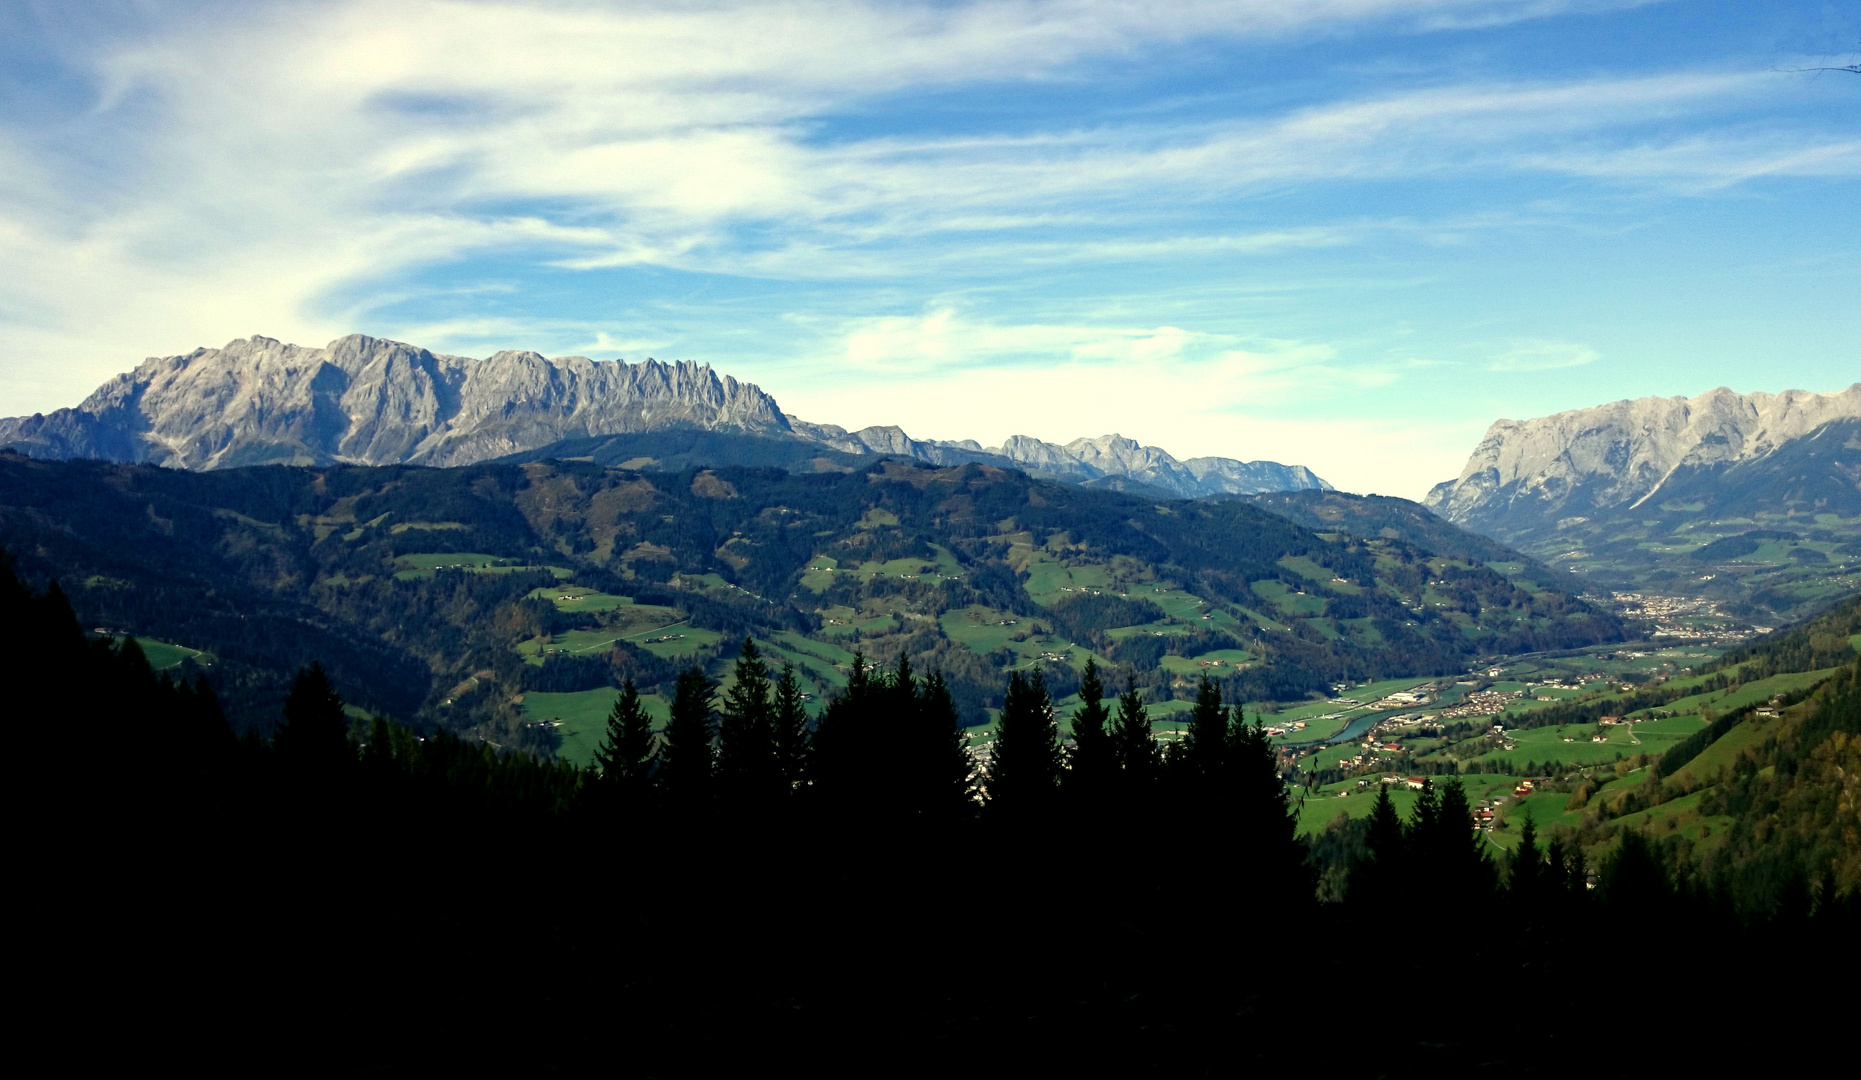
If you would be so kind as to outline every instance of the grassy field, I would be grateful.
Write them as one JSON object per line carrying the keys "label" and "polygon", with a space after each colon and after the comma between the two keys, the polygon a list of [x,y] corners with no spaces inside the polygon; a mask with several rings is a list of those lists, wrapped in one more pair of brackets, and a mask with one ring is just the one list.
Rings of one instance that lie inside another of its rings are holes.
{"label": "grassy field", "polygon": [[633,606],[633,598],[602,593],[583,586],[563,585],[536,589],[526,595],[531,598],[547,599],[553,602],[557,609],[566,613],[599,612],[612,611],[624,606]]}
{"label": "grassy field", "polygon": [[[1495,749],[1475,760],[1506,762],[1515,764],[1560,762],[1574,766],[1593,766],[1644,753],[1657,757],[1706,725],[1697,715],[1688,714],[1663,720],[1604,727],[1574,724],[1565,726],[1514,730],[1507,733],[1517,748],[1512,750]],[[1605,741],[1594,743],[1592,737],[1600,733]]]}
{"label": "grassy field", "polygon": [[1325,601],[1323,595],[1313,592],[1292,590],[1278,580],[1263,580],[1250,583],[1251,591],[1264,600],[1280,613],[1289,617],[1315,616],[1323,612]]}
{"label": "grassy field", "polygon": [[[611,687],[572,693],[529,692],[524,695],[521,707],[526,717],[534,721],[559,723],[556,729],[561,741],[557,752],[562,759],[583,767],[594,765],[594,754],[605,732],[606,721],[619,692]],[[642,695],[642,703],[654,720],[656,729],[669,720],[669,703],[657,695]]]}
{"label": "grassy field", "polygon": [[[1036,552],[1029,558],[1024,567],[1029,576],[1024,587],[1029,596],[1044,606],[1060,598],[1064,591],[1081,589],[1111,591],[1118,591],[1119,587],[1108,567],[1095,563],[1083,563],[1071,566],[1044,553]],[[1134,589],[1131,596],[1140,595]]]}
{"label": "grassy field", "polygon": [[[1036,654],[1042,650],[1035,641],[1048,641],[1049,622],[977,605],[970,605],[963,608],[946,611],[938,620],[945,637],[981,656],[1003,647],[1018,653]],[[1026,634],[1026,640],[1018,642],[1011,639]]]}
{"label": "grassy field", "polygon": [[1811,672],[1783,674],[1735,686],[1726,691],[1714,691],[1686,697],[1660,707],[1659,711],[1696,712],[1703,708],[1711,708],[1721,713],[1727,712],[1766,701],[1773,696],[1816,685],[1838,670],[1831,668]]}
{"label": "grassy field", "polygon": [[[1299,814],[1297,832],[1303,834],[1319,831],[1341,814],[1351,818],[1367,817],[1374,806],[1380,781],[1374,780],[1368,788],[1359,789],[1355,780],[1316,790],[1307,796]],[[1412,811],[1419,792],[1402,785],[1392,785],[1391,800],[1399,816],[1406,820]]]}
{"label": "grassy field", "polygon": [[1763,720],[1753,717],[1736,724],[1729,731],[1684,765],[1667,782],[1672,785],[1715,782],[1723,770],[1730,769],[1744,752],[1779,734],[1791,720]]}
{"label": "grassy field", "polygon": [[[204,666],[210,666],[213,659],[211,655],[202,651],[148,637],[133,637],[153,670],[159,671],[174,667],[189,659],[193,659]],[[116,636],[115,641],[120,643],[124,638]]]}
{"label": "grassy field", "polygon": [[1205,672],[1216,678],[1229,674],[1233,669],[1254,658],[1252,654],[1240,649],[1222,649],[1200,654],[1194,657],[1164,656],[1160,665],[1166,670],[1177,674],[1196,676]]}
{"label": "grassy field", "polygon": [[504,557],[478,553],[422,553],[397,556],[395,563],[403,568],[394,575],[401,580],[432,578],[439,569],[455,569],[484,573],[508,573],[527,570],[547,569],[560,580],[574,576],[572,570],[554,566],[540,567],[532,564],[518,565],[504,565],[511,561]]}
{"label": "grassy field", "polygon": [[676,659],[691,655],[718,642],[723,635],[715,631],[690,626],[687,622],[634,632],[623,639],[663,659]]}

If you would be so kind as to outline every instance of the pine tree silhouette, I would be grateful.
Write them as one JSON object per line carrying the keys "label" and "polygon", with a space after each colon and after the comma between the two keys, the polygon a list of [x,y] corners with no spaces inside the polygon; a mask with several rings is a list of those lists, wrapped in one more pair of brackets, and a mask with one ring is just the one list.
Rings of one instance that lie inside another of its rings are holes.
{"label": "pine tree silhouette", "polygon": [[1048,809],[1060,780],[1063,756],[1054,712],[1042,671],[1038,667],[1025,679],[1017,672],[1012,672],[991,753],[987,782],[988,805],[998,817],[1020,822],[1031,821]]}
{"label": "pine tree silhouette", "polygon": [[1158,745],[1141,693],[1135,686],[1134,679],[1128,679],[1126,691],[1119,697],[1117,711],[1111,730],[1111,742],[1117,770],[1117,786],[1121,803],[1132,804],[1149,798],[1151,785],[1159,767]]}
{"label": "pine tree silhouette", "polygon": [[782,790],[793,794],[807,779],[810,734],[808,717],[802,697],[802,692],[792,664],[784,663],[781,676],[774,685],[771,707],[772,742]]}
{"label": "pine tree silhouette", "polygon": [[1081,703],[1072,716],[1074,743],[1064,781],[1078,812],[1093,814],[1105,801],[1118,766],[1112,733],[1107,730],[1109,711],[1104,702],[1104,690],[1095,660],[1089,657],[1081,674],[1079,693]]}
{"label": "pine tree silhouette", "polygon": [[736,661],[733,684],[725,693],[719,726],[718,785],[733,814],[752,815],[776,805],[785,794],[781,763],[777,755],[768,670],[752,638],[745,637]]}
{"label": "pine tree silhouette", "polygon": [[652,730],[652,721],[642,703],[634,681],[627,677],[607,719],[604,737],[595,755],[604,789],[629,803],[636,802],[645,793],[654,765],[657,739]]}
{"label": "pine tree silhouette", "polygon": [[657,781],[675,818],[687,824],[695,824],[709,816],[714,795],[715,764],[713,743],[715,732],[713,701],[716,686],[701,667],[693,666],[680,673],[676,682],[675,695],[658,760]]}
{"label": "pine tree silhouette", "polygon": [[313,663],[298,674],[283,710],[283,719],[274,732],[273,747],[281,760],[304,771],[324,772],[354,761],[356,756],[348,737],[348,724],[341,699],[332,686],[321,663]]}
{"label": "pine tree silhouette", "polygon": [[1184,741],[1185,763],[1193,775],[1203,798],[1208,800],[1223,782],[1230,734],[1230,718],[1223,705],[1219,687],[1205,672],[1200,678]]}

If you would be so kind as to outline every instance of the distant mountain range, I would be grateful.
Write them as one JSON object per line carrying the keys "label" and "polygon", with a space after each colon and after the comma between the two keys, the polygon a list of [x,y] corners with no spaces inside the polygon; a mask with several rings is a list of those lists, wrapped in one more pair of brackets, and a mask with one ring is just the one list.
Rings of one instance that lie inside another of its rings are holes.
{"label": "distant mountain range", "polygon": [[1642,398],[1525,421],[1494,423],[1458,478],[1435,486],[1425,505],[1451,522],[1500,540],[1586,582],[1590,590],[1640,590],[1708,599],[1736,617],[1771,625],[1806,615],[1861,587],[1861,383],[1836,393],[1738,394],[1723,388],[1694,398]]}
{"label": "distant mountain range", "polygon": [[1494,422],[1457,479],[1437,485],[1423,501],[1447,519],[1510,541],[1593,518],[1712,507],[1720,515],[1861,513],[1861,451],[1855,444],[1861,429],[1861,382],[1839,393],[1737,394],[1724,387],[1699,396],[1627,400],[1526,421]]}
{"label": "distant mountain range", "polygon": [[896,426],[848,430],[787,415],[764,390],[694,363],[608,362],[506,350],[483,360],[437,353],[402,343],[351,334],[319,349],[257,336],[177,356],[154,358],[110,380],[75,408],[0,421],[0,447],[47,459],[93,458],[201,470],[260,464],[413,464],[443,467],[592,450],[611,437],[675,431],[733,436],[706,444],[726,453],[715,464],[809,462],[818,451],[798,455],[793,443],[852,456],[893,455],[940,465],[982,463],[1019,468],[1045,478],[1179,498],[1331,488],[1304,466],[1205,457],[1182,460],[1114,434],[1060,445],[1018,435],[996,449],[972,441],[916,440]]}

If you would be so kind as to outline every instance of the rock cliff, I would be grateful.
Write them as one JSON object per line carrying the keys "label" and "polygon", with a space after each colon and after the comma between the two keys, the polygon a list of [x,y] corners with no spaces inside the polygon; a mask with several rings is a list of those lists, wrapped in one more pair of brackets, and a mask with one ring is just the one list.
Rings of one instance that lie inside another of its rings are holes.
{"label": "rock cliff", "polygon": [[482,360],[439,354],[401,343],[353,335],[316,349],[257,336],[179,356],[152,359],[107,383],[74,409],[0,421],[0,444],[39,457],[101,457],[197,470],[268,463],[322,463],[460,465],[531,449],[569,437],[646,431],[682,425],[785,436],[790,430],[774,399],[756,387],[694,364],[598,362],[581,357],[547,358],[533,352],[502,352]]}
{"label": "rock cliff", "polygon": [[[1505,539],[1564,522],[1660,507],[1675,500],[1692,501],[1749,473],[1756,477],[1765,463],[1784,464],[1805,456],[1799,443],[1828,428],[1861,418],[1861,382],[1837,393],[1738,394],[1723,388],[1690,399],[1682,397],[1627,400],[1526,421],[1501,420],[1491,426],[1458,478],[1435,486],[1424,503],[1447,519]],[[1827,477],[1806,475],[1793,482],[1805,495],[1806,505],[1854,499],[1853,484],[1838,471]]]}
{"label": "rock cliff", "polygon": [[801,440],[857,455],[895,455],[943,465],[977,461],[1020,468],[1069,482],[1127,486],[1176,497],[1330,488],[1304,467],[1203,457],[1180,462],[1164,451],[1114,435],[1059,445],[1020,435],[991,450],[977,443],[916,440],[894,425],[852,431],[784,415],[774,399],[755,385],[716,374],[709,365],[609,362],[508,351],[483,359],[439,354],[398,342],[352,334],[318,349],[257,336],[177,356],[153,358],[108,382],[78,406],[46,414],[0,420],[0,447],[42,458],[101,458],[195,470],[275,463],[456,466],[544,451],[585,440],[682,428]]}

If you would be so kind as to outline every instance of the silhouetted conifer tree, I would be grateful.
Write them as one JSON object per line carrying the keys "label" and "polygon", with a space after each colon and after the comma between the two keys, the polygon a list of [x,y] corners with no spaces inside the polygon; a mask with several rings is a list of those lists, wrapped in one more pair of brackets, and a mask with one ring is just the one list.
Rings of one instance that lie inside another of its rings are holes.
{"label": "silhouetted conifer tree", "polygon": [[923,681],[914,701],[913,732],[908,766],[914,782],[914,812],[932,821],[951,821],[967,816],[973,809],[972,764],[957,709],[943,673],[939,670]]}
{"label": "silhouetted conifer tree", "polygon": [[873,710],[874,682],[861,649],[856,647],[845,688],[825,704],[811,741],[810,772],[813,779],[813,795],[828,806],[828,820],[841,825],[853,824],[851,817],[863,797],[862,784],[867,774],[870,716]]}
{"label": "silhouetted conifer tree", "polygon": [[1118,774],[1117,783],[1121,801],[1132,802],[1149,798],[1151,784],[1159,768],[1159,755],[1156,737],[1143,700],[1142,692],[1135,687],[1134,680],[1128,680],[1126,690],[1119,698],[1110,738]]}
{"label": "silhouetted conifer tree", "polygon": [[1063,756],[1054,711],[1041,669],[1037,668],[1025,680],[1019,672],[1012,672],[990,757],[986,790],[991,811],[1012,820],[1030,820],[1049,806],[1060,780]]}
{"label": "silhouetted conifer tree", "polygon": [[1508,860],[1508,891],[1514,903],[1523,908],[1535,908],[1543,902],[1545,875],[1543,854],[1537,846],[1535,824],[1528,813],[1521,828],[1520,843]]}
{"label": "silhouetted conifer tree", "polygon": [[601,774],[601,785],[607,791],[630,801],[644,794],[654,766],[657,738],[653,735],[651,718],[644,707],[633,679],[627,677],[607,719],[605,734],[595,755]]}
{"label": "silhouetted conifer tree", "polygon": [[778,771],[784,791],[793,792],[804,782],[808,772],[809,720],[802,698],[802,692],[792,664],[785,663],[780,677],[774,685],[771,707],[772,738]]}
{"label": "silhouetted conifer tree", "polygon": [[725,693],[719,728],[718,777],[720,790],[736,813],[752,814],[779,801],[784,793],[782,771],[776,749],[768,668],[752,638],[745,638],[735,663],[733,684]]}
{"label": "silhouetted conifer tree", "polygon": [[1230,731],[1230,717],[1223,705],[1219,686],[1204,673],[1200,678],[1183,745],[1184,761],[1200,787],[1203,797],[1211,795],[1215,786],[1221,784],[1226,762]]}
{"label": "silhouetted conifer tree", "polygon": [[304,770],[320,772],[337,768],[356,757],[348,737],[348,724],[341,699],[332,686],[320,663],[314,663],[299,673],[283,709],[283,719],[275,731],[273,745],[280,759]]}
{"label": "silhouetted conifer tree", "polygon": [[1107,730],[1109,711],[1104,702],[1104,691],[1095,660],[1089,657],[1081,674],[1079,693],[1081,704],[1072,717],[1074,743],[1065,782],[1086,813],[1103,802],[1118,765],[1111,732]]}
{"label": "silhouetted conifer tree", "polygon": [[716,686],[701,667],[694,666],[680,673],[677,679],[674,699],[659,755],[657,781],[673,811],[687,820],[708,813],[713,795],[715,765],[713,742],[715,731],[713,701]]}
{"label": "silhouetted conifer tree", "polygon": [[1379,784],[1379,791],[1370,815],[1362,854],[1351,866],[1347,877],[1346,901],[1373,910],[1399,900],[1408,854],[1403,825],[1390,797],[1390,784]]}

